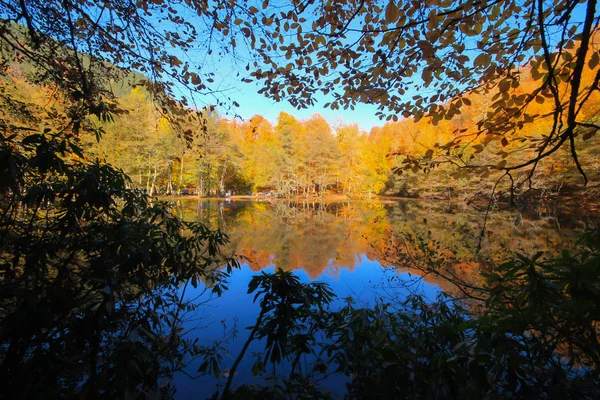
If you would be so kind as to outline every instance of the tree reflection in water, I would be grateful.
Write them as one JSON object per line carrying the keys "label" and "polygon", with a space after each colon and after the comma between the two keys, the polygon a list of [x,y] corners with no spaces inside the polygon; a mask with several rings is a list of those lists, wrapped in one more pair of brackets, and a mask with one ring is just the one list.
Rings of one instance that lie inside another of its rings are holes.
{"label": "tree reflection in water", "polygon": [[[261,202],[243,201],[187,200],[177,205],[183,219],[200,221],[214,228],[226,229],[231,241],[225,249],[226,254],[237,254],[244,257],[242,269],[232,274],[230,290],[216,302],[213,317],[218,321],[237,322],[238,328],[252,327],[260,310],[246,290],[248,284],[259,271],[273,272],[276,268],[295,272],[305,284],[316,279],[327,282],[339,298],[352,297],[352,303],[369,311],[384,303],[402,307],[412,294],[423,294],[434,304],[439,289],[470,300],[471,305],[482,304],[484,294],[478,289],[485,283],[482,274],[517,250],[527,253],[542,251],[553,254],[564,248],[585,229],[583,225],[572,222],[570,210],[536,208],[519,212],[496,208],[487,218],[482,250],[476,252],[487,208],[455,203],[404,201],[345,202],[341,203],[281,201]],[[253,342],[237,369],[236,384],[259,382],[251,373],[255,359],[249,355],[264,352],[264,343]],[[240,329],[241,334],[226,345],[227,351],[236,357],[248,336],[245,331]],[[186,385],[180,381],[178,387],[180,394],[197,393],[197,383]],[[214,388],[218,381],[206,380],[204,387]],[[338,392],[340,382],[336,383],[328,388]],[[338,300],[336,306],[343,307],[345,302]],[[428,305],[417,302],[419,306],[428,309]],[[225,368],[231,363],[226,361],[221,365]]]}
{"label": "tree reflection in water", "polygon": [[240,201],[186,200],[178,203],[178,209],[184,219],[195,220],[226,231],[232,241],[227,248],[229,252],[244,257],[252,270],[257,271],[276,266],[285,270],[303,270],[313,280],[343,268],[351,271],[361,263],[362,256],[401,271],[425,275],[426,281],[439,285],[445,290],[456,291],[455,285],[437,274],[424,270],[423,263],[435,263],[446,270],[445,276],[459,282],[477,283],[480,271],[518,250],[531,255],[541,250],[551,253],[566,246],[584,231],[584,225],[571,218],[574,210],[538,207],[521,211],[496,209],[487,216],[482,250],[476,251],[485,218],[485,205],[480,207],[453,202],[397,201],[363,201],[332,203],[312,201],[288,201],[274,200],[270,202]]}

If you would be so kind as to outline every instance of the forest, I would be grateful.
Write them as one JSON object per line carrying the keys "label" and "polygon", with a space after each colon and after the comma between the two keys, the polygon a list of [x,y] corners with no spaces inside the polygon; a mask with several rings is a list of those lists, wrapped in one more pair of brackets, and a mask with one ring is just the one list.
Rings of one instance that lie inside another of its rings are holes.
{"label": "forest", "polygon": [[[600,234],[596,220],[599,171],[600,59],[600,21],[596,0],[442,0],[256,1],[0,0],[0,375],[4,378],[0,398],[177,398],[179,377],[213,377],[212,399],[261,398],[595,399],[600,392]],[[307,277],[318,277],[335,261],[353,269],[361,259],[380,259],[379,265],[442,284],[435,300],[411,291],[405,297],[368,304],[337,296],[326,282],[303,280],[295,267],[312,262]],[[236,117],[237,101],[222,90],[218,69],[237,64],[237,83],[255,85],[259,94],[304,110],[323,104],[323,111],[304,119],[282,111],[274,122],[258,114],[245,120]],[[221,326],[191,335],[195,315],[206,313],[234,286],[236,274],[259,266],[268,271],[253,271],[243,291],[251,300],[237,308],[254,318],[249,327]],[[183,216],[172,196],[195,195],[199,212],[209,209],[199,198],[261,194],[283,199],[237,210],[242,223],[226,226],[223,203],[218,203],[219,223]],[[533,228],[529,253],[510,231],[524,232],[525,206],[553,214],[561,202],[570,205],[569,222],[580,236],[569,244]],[[364,133],[357,125],[327,121],[325,110],[355,109],[372,105],[383,124]],[[392,219],[376,196],[393,197]],[[328,379],[337,377],[344,383],[335,392],[325,388]],[[482,222],[477,226],[465,210],[474,204]],[[337,197],[347,203],[330,206],[325,197]],[[258,380],[242,381],[242,372],[251,373]],[[508,233],[500,239],[490,233],[495,228]],[[413,197],[417,203],[402,203],[397,197]],[[226,347],[234,340],[242,341],[238,348]]]}
{"label": "forest", "polygon": [[[495,195],[506,200],[511,186],[508,180],[495,185],[502,175],[500,170],[468,171],[457,168],[465,158],[471,163],[522,163],[532,158],[538,148],[530,143],[552,124],[551,103],[543,98],[528,106],[528,112],[536,116],[535,121],[515,129],[510,141],[505,137],[498,141],[491,135],[471,135],[483,115],[490,111],[499,89],[483,94],[472,94],[462,100],[464,105],[461,113],[434,125],[428,120],[411,118],[387,122],[364,133],[357,125],[345,125],[342,120],[332,127],[319,113],[306,120],[299,120],[284,111],[273,124],[258,114],[248,120],[225,118],[214,105],[197,112],[195,119],[164,115],[146,88],[135,85],[144,80],[144,76],[132,74],[112,82],[120,112],[110,121],[94,120],[97,131],[80,137],[82,147],[92,156],[123,170],[132,180],[132,186],[145,189],[150,195],[180,195],[183,191],[205,197],[268,192],[280,197],[303,197],[342,194],[352,197],[382,195],[406,197],[484,199],[496,188]],[[584,191],[579,172],[569,150],[563,149],[540,161],[528,187],[514,188],[520,194],[555,198],[561,194],[595,196],[598,183],[597,138],[593,130],[575,135],[581,163],[586,166],[586,178],[590,183]],[[22,78],[32,66],[10,63],[5,89],[17,99],[24,94],[41,109],[50,103],[58,112],[65,111],[52,86],[29,84]],[[588,122],[595,121],[600,100],[593,92],[580,111]],[[526,93],[536,85],[529,66],[519,71],[520,79],[519,93]],[[582,75],[582,85],[594,84],[594,74],[588,64]],[[568,89],[559,85],[560,97]],[[530,171],[516,173],[526,176]]]}
{"label": "forest", "polygon": [[[259,114],[246,121],[229,120],[219,115],[217,110],[203,113],[204,129],[183,124],[172,124],[157,111],[141,89],[136,88],[121,99],[128,113],[103,126],[103,140],[98,142],[94,137],[88,137],[90,153],[124,170],[133,180],[134,185],[145,189],[151,194],[179,194],[183,190],[203,196],[223,196],[226,192],[244,194],[270,191],[281,197],[312,196],[336,193],[350,196],[381,195],[434,198],[463,198],[488,196],[500,174],[492,172],[481,177],[459,172],[450,162],[436,162],[435,157],[446,157],[438,148],[453,141],[463,127],[474,126],[478,119],[473,110],[485,110],[486,99],[482,96],[472,97],[470,107],[457,117],[435,127],[425,120],[417,122],[411,119],[388,123],[364,133],[357,126],[340,124],[332,128],[319,113],[303,122],[286,113],[280,113],[275,126]],[[567,151],[561,151],[543,161],[537,171],[534,181],[538,196],[556,197],[562,193],[583,192],[576,167]],[[523,141],[537,130],[543,130],[545,122],[541,118],[538,122],[520,130],[513,142],[494,143],[482,137],[470,141],[455,151],[479,161],[505,159],[511,154],[513,163],[531,158],[532,150],[523,150]],[[587,145],[579,157],[587,167],[592,194],[598,178],[595,137],[580,137],[576,139]],[[186,128],[197,132],[190,144],[176,132]],[[423,164],[412,162],[426,155],[430,162]],[[599,108],[597,103],[589,102],[590,114]],[[544,103],[532,112],[544,114]]]}
{"label": "forest", "polygon": [[[182,121],[171,122],[159,112],[146,91],[137,87],[118,99],[125,114],[117,116],[113,122],[98,125],[103,132],[101,142],[93,134],[82,138],[85,148],[93,155],[123,170],[131,177],[133,185],[145,189],[149,194],[174,195],[185,191],[202,196],[223,196],[226,192],[241,194],[269,192],[281,197],[343,194],[352,197],[379,195],[432,198],[484,199],[490,196],[501,173],[495,170],[469,174],[455,167],[461,157],[483,164],[508,160],[517,164],[531,158],[535,152],[528,139],[547,129],[551,121],[547,102],[540,100],[528,107],[528,111],[539,116],[535,122],[517,129],[510,143],[505,138],[498,143],[488,135],[470,138],[451,152],[443,149],[468,131],[475,129],[481,115],[489,110],[495,92],[484,95],[472,95],[463,101],[467,106],[460,114],[435,126],[426,120],[405,119],[396,122],[390,121],[365,133],[356,125],[345,125],[342,120],[333,128],[319,113],[307,120],[299,120],[282,111],[274,125],[259,114],[246,121],[225,118],[213,107],[202,111],[200,120],[190,124]],[[580,148],[579,158],[586,169],[590,184],[584,190],[579,174],[568,150],[562,150],[541,161],[533,178],[533,186],[519,189],[519,194],[529,191],[528,195],[555,198],[561,194],[585,196],[595,196],[598,184],[599,170],[597,136],[583,132],[575,138]],[[600,99],[595,93],[581,110],[593,121],[600,104]],[[533,81],[527,68],[521,71],[521,90],[526,93]],[[496,194],[507,199],[510,183],[504,182]],[[582,79],[584,84],[592,84],[594,75],[586,68]],[[40,92],[43,102],[49,101],[40,88],[27,89]],[[193,132],[193,141],[187,140],[182,131]]]}

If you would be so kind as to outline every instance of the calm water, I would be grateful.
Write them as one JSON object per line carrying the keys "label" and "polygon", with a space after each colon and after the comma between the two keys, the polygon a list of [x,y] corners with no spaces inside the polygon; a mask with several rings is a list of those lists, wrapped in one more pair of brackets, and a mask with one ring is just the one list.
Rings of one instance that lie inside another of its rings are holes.
{"label": "calm water", "polygon": [[[380,300],[400,301],[410,293],[419,293],[433,299],[441,290],[454,292],[457,288],[446,280],[423,275],[418,268],[428,262],[435,262],[443,266],[445,275],[477,283],[481,271],[506,258],[510,252],[534,253],[541,250],[552,253],[566,247],[582,233],[586,224],[595,224],[598,219],[596,210],[583,208],[532,207],[518,211],[493,208],[485,221],[487,205],[469,205],[461,203],[410,201],[331,203],[274,201],[270,202],[246,201],[200,201],[193,199],[177,202],[177,211],[184,219],[199,221],[228,233],[231,241],[224,251],[242,256],[242,268],[233,272],[229,282],[229,290],[220,298],[211,298],[200,288],[186,288],[186,298],[207,304],[186,323],[190,337],[196,337],[205,344],[231,334],[236,328],[238,335],[223,346],[231,354],[223,359],[223,370],[230,367],[249,333],[245,328],[253,324],[260,309],[246,292],[251,277],[261,271],[272,271],[276,268],[295,271],[303,282],[319,280],[328,283],[340,298],[352,297],[359,305],[368,305]],[[175,380],[178,398],[202,398],[210,396],[227,379],[196,378],[178,375]],[[261,350],[261,343],[253,343],[234,378],[234,386],[253,381],[250,368],[253,362],[252,353]],[[344,383],[333,380],[327,383],[330,390],[338,391]],[[200,361],[192,361],[188,373],[194,377]]]}

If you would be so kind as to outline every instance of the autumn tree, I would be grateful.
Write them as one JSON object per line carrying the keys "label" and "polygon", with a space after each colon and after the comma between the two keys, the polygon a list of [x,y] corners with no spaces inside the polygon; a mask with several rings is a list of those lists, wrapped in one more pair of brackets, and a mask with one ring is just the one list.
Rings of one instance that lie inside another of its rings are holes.
{"label": "autumn tree", "polygon": [[331,128],[325,119],[320,114],[315,114],[304,123],[307,134],[307,142],[310,161],[307,168],[310,172],[311,182],[318,190],[321,196],[328,187],[333,186],[339,178],[339,163],[340,151],[337,143],[333,135]]}
{"label": "autumn tree", "polygon": [[254,190],[269,188],[272,184],[272,177],[275,170],[275,157],[273,157],[276,153],[275,137],[272,124],[261,116],[257,115],[239,126],[240,132],[239,136],[241,140],[239,147],[244,156],[241,165],[242,174],[249,183],[250,181]]}
{"label": "autumn tree", "polygon": [[336,138],[338,141],[341,154],[341,162],[339,182],[340,191],[345,194],[351,195],[359,191],[360,179],[359,169],[362,164],[360,142],[360,131],[358,125],[341,125],[336,128]]}
{"label": "autumn tree", "polygon": [[278,151],[273,154],[277,164],[275,181],[280,192],[289,195],[293,193],[298,195],[301,188],[303,194],[306,194],[310,179],[308,165],[312,156],[308,147],[306,133],[306,129],[301,122],[291,115],[282,111],[278,116],[277,123],[274,129]]}
{"label": "autumn tree", "polygon": [[197,181],[197,189],[199,194],[204,196],[209,194],[224,193],[225,191],[224,182],[227,171],[230,167],[229,153],[226,148],[229,142],[229,133],[226,125],[217,112],[206,109],[202,114],[201,119],[202,123],[196,125],[194,134],[193,147],[195,157]]}

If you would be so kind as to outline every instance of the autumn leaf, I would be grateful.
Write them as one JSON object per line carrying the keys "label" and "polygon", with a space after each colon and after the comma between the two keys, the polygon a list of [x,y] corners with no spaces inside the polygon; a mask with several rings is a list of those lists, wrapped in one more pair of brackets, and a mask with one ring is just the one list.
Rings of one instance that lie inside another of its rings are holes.
{"label": "autumn leaf", "polygon": [[418,41],[418,45],[422,53],[423,58],[427,58],[431,57],[435,55],[435,49],[431,44],[430,42],[422,40],[424,41]]}
{"label": "autumn leaf", "polygon": [[391,24],[392,24],[397,20],[398,16],[398,12],[399,10],[395,3],[395,0],[390,0],[387,5],[385,9],[385,13],[386,23]]}
{"label": "autumn leaf", "polygon": [[491,56],[489,54],[481,53],[475,59],[473,63],[474,66],[477,67],[485,68],[486,67],[490,64],[491,60]]}

